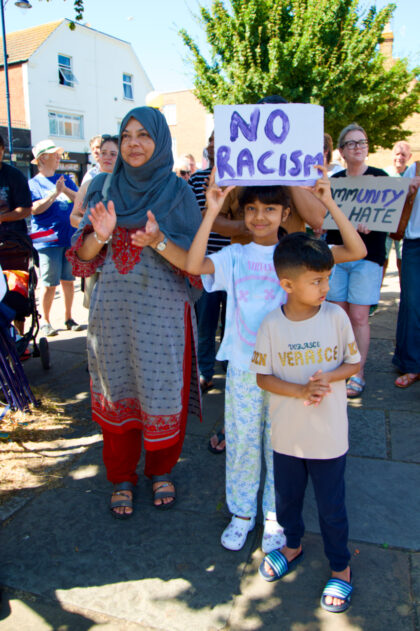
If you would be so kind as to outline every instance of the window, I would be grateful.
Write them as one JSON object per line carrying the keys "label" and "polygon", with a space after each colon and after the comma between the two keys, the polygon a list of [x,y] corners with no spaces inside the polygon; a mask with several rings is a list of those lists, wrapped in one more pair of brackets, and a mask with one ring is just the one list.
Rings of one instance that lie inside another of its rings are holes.
{"label": "window", "polygon": [[58,54],[58,66],[59,84],[70,87],[75,87],[73,86],[78,83],[72,71],[72,58],[64,55]]}
{"label": "window", "polygon": [[162,111],[166,119],[168,125],[175,125],[177,124],[176,115],[176,104],[168,104],[163,106]]}
{"label": "window", "polygon": [[53,136],[72,137],[70,138],[80,139],[84,137],[83,126],[83,116],[72,115],[53,112],[48,112],[49,122],[49,134]]}
{"label": "window", "polygon": [[132,75],[123,73],[123,88],[124,98],[126,99],[133,100],[133,92],[132,79]]}

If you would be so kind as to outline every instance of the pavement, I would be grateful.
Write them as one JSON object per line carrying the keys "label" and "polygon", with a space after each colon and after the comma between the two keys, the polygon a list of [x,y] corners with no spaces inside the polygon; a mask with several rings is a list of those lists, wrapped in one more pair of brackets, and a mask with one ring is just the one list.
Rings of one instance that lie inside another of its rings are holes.
{"label": "pavement", "polygon": [[[304,561],[282,581],[267,584],[256,572],[261,561],[261,519],[240,552],[229,552],[220,546],[220,535],[229,518],[224,499],[224,455],[213,456],[207,449],[208,437],[223,424],[224,373],[217,365],[216,386],[203,397],[203,424],[190,418],[183,452],[174,474],[178,495],[176,507],[162,513],[153,508],[150,483],[141,476],[135,499],[135,515],[128,521],[113,520],[108,509],[110,490],[101,459],[101,438],[97,426],[89,422],[88,374],[86,370],[85,332],[63,332],[49,340],[52,366],[44,372],[37,358],[24,363],[31,385],[48,389],[74,417],[83,420],[57,452],[52,444],[49,457],[68,464],[65,473],[60,473],[53,488],[24,490],[0,508],[1,544],[0,584],[4,586],[0,620],[0,631],[219,631],[420,631],[420,520],[419,516],[420,460],[420,381],[405,391],[394,386],[395,372],[392,361],[399,293],[396,266],[391,263],[384,283],[379,309],[371,320],[371,346],[366,369],[367,386],[362,398],[349,402],[350,448],[346,478],[354,591],[352,606],[345,614],[330,614],[320,609],[319,598],[330,571],[323,552],[312,488],[308,488],[304,511],[306,527]],[[77,291],[73,317],[84,324],[88,320]],[[55,298],[52,324],[59,321],[61,298]]]}

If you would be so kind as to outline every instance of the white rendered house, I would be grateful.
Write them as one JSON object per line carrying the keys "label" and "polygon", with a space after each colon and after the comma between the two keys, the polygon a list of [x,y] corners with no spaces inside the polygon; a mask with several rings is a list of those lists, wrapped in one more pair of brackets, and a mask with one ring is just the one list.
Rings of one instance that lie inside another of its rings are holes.
{"label": "white rendered house", "polygon": [[[84,168],[89,151],[89,139],[96,134],[116,134],[121,120],[132,107],[145,105],[145,97],[153,88],[130,43],[77,23],[75,30],[69,30],[69,20],[62,20],[7,34],[12,127],[30,130],[30,145],[34,145],[40,140],[49,138],[66,151],[62,168],[74,172],[78,180]],[[26,159],[28,147],[19,147],[14,143],[17,158]],[[0,125],[5,125],[5,104],[0,106]],[[3,59],[0,54],[0,90],[4,75]]]}

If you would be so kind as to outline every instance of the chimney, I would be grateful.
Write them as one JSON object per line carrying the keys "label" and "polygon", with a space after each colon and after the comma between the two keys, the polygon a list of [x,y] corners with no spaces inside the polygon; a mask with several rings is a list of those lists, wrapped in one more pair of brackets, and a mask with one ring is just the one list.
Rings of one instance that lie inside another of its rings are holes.
{"label": "chimney", "polygon": [[390,22],[385,25],[382,35],[383,42],[380,45],[380,51],[384,58],[384,65],[387,70],[394,64],[393,53],[393,44],[394,38]]}

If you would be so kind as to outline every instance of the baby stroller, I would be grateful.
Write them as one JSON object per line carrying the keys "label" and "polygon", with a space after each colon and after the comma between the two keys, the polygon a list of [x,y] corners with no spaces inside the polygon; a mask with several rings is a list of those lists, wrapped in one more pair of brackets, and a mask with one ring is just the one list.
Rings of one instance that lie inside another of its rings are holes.
{"label": "baby stroller", "polygon": [[0,302],[0,388],[1,392],[0,403],[5,408],[0,415],[0,421],[8,410],[19,410],[29,412],[29,405],[32,404],[37,407],[40,403],[35,398],[32,392],[20,361],[15,344],[10,334],[10,318],[13,317],[14,310]]}
{"label": "baby stroller", "polygon": [[[48,342],[45,337],[40,338],[38,344],[36,340],[39,330],[39,316],[36,305],[35,291],[37,284],[37,276],[34,265],[38,265],[38,255],[32,244],[31,239],[25,234],[9,229],[6,236],[0,236],[0,264],[7,278],[8,290],[1,303],[11,310],[7,315],[16,322],[23,322],[28,316],[30,320],[28,331],[21,335],[14,335],[14,341],[18,357],[23,357],[25,353],[36,357],[40,357],[42,366],[45,370],[50,367],[50,356]],[[31,355],[28,348],[30,341],[34,345]]]}

